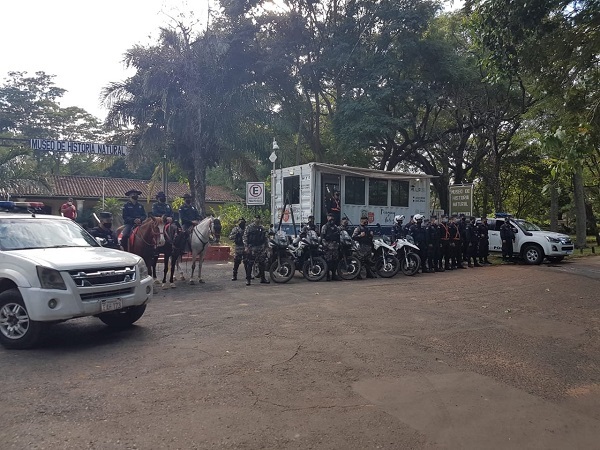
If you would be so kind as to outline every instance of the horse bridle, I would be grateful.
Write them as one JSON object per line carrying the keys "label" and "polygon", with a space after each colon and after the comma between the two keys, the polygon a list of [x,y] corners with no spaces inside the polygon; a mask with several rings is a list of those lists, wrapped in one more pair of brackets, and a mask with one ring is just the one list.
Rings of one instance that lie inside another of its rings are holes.
{"label": "horse bridle", "polygon": [[206,241],[203,240],[203,234],[196,230],[197,225],[193,227],[193,232],[198,238],[203,245],[203,249],[208,244],[210,236],[210,233],[212,230],[212,226],[213,224],[212,219],[209,228],[209,235],[207,238],[206,236]]}
{"label": "horse bridle", "polygon": [[[153,237],[154,242],[153,243],[147,242],[143,235],[140,234],[138,229],[138,234],[136,234],[136,236],[139,234],[139,237],[145,245],[149,246],[153,246],[155,249],[157,246],[158,242],[156,238],[162,234],[164,234],[164,231],[161,233],[158,225],[155,220],[153,220],[151,226],[151,233]],[[153,232],[155,226],[158,231],[157,232]],[[140,229],[143,224],[142,222],[139,227],[140,227]]]}

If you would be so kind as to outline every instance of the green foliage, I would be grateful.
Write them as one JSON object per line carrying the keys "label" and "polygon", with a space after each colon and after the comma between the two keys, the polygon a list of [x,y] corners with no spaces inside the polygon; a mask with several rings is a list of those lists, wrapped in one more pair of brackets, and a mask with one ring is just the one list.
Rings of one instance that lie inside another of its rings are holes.
{"label": "green foliage", "polygon": [[113,217],[113,223],[116,227],[122,225],[122,220],[123,200],[117,198],[109,197],[104,199],[104,203],[101,201],[93,208],[93,212],[97,214],[101,212],[108,212],[112,213]]}
{"label": "green foliage", "polygon": [[251,208],[242,204],[231,204],[219,206],[215,216],[220,218],[222,225],[222,236],[227,237],[235,225],[237,225],[240,218],[245,218],[248,224],[251,222],[256,214],[260,214],[262,224],[268,228],[270,221],[270,214],[269,210],[255,208]]}

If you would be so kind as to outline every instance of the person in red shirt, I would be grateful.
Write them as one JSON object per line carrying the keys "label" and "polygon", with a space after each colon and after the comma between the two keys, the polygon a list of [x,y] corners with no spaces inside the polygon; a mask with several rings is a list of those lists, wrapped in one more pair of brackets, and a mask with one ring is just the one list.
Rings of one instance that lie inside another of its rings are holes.
{"label": "person in red shirt", "polygon": [[77,211],[76,207],[73,203],[73,199],[68,197],[68,201],[61,206],[60,211],[63,216],[71,219],[74,220],[77,218]]}

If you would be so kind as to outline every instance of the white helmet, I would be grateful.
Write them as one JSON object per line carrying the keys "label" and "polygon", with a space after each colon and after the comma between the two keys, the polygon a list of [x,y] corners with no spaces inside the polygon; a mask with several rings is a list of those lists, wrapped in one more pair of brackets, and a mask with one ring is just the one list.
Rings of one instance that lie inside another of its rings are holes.
{"label": "white helmet", "polygon": [[421,214],[418,214],[414,215],[413,219],[416,221],[421,220],[423,220],[424,216]]}
{"label": "white helmet", "polygon": [[394,219],[395,219],[396,222],[402,221],[406,218],[405,217],[404,215],[396,215]]}

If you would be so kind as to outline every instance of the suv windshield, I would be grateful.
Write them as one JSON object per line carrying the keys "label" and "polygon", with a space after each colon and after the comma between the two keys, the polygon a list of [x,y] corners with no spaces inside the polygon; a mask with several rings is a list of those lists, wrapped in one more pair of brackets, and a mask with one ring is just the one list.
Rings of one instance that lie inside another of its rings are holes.
{"label": "suv windshield", "polygon": [[13,250],[48,248],[75,247],[81,247],[100,246],[84,229],[72,221],[64,220],[46,219],[37,217],[39,218],[0,218],[0,250],[6,251]]}
{"label": "suv windshield", "polygon": [[523,220],[518,219],[520,220],[516,220],[516,222],[521,229],[525,231],[542,231],[541,228],[534,224],[530,222]]}

